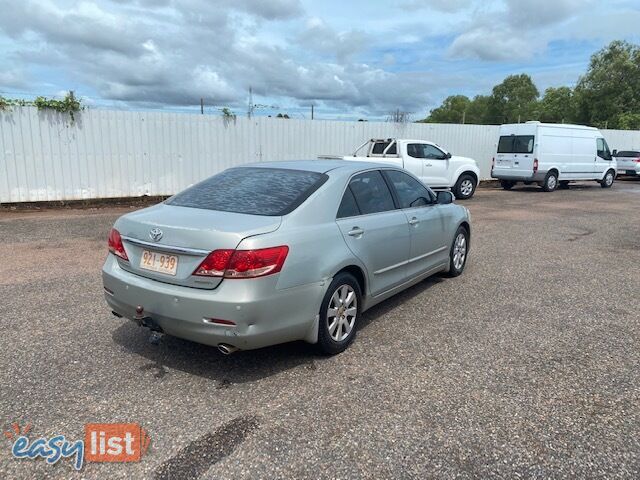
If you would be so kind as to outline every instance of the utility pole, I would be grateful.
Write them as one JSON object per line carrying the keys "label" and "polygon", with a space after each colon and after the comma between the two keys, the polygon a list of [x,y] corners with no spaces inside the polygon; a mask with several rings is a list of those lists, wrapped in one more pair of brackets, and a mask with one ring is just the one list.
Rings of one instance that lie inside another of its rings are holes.
{"label": "utility pole", "polygon": [[249,95],[248,114],[248,118],[252,118],[253,108],[252,89],[252,88],[253,87],[249,87]]}
{"label": "utility pole", "polygon": [[314,118],[314,106],[315,105],[311,104],[311,120],[315,119]]}
{"label": "utility pole", "polygon": [[463,111],[462,122],[462,124],[465,124],[466,118],[466,111],[467,110]]}
{"label": "utility pole", "polygon": [[200,100],[201,113],[203,116],[204,112],[204,101],[202,97]]}

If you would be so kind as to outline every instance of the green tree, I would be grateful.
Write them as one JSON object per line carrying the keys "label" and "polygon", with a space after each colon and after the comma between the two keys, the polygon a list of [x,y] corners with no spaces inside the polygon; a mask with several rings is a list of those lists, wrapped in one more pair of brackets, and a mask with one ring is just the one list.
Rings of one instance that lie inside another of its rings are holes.
{"label": "green tree", "polygon": [[529,75],[524,74],[508,76],[502,83],[494,87],[488,103],[488,123],[497,123],[495,124],[522,122],[535,119],[536,114],[537,100],[539,92]]}
{"label": "green tree", "polygon": [[427,118],[423,120],[423,122],[434,123],[466,123],[466,112],[471,102],[469,98],[463,95],[448,96],[443,102],[442,105],[432,110]]}
{"label": "green tree", "polygon": [[617,128],[625,130],[640,130],[640,113],[623,113],[618,115],[615,121]]}
{"label": "green tree", "polygon": [[489,104],[490,96],[476,95],[471,101],[467,109],[466,119],[466,123],[473,124],[489,124]]}
{"label": "green tree", "polygon": [[555,123],[570,123],[575,121],[575,106],[573,90],[569,87],[563,87],[555,88],[551,87],[546,89],[543,97],[538,105],[538,119],[544,122]]}
{"label": "green tree", "polygon": [[587,73],[580,79],[576,88],[577,114],[580,122],[600,127],[621,128],[632,124],[626,114],[634,115],[640,113],[640,46],[623,41],[615,41],[592,56]]}

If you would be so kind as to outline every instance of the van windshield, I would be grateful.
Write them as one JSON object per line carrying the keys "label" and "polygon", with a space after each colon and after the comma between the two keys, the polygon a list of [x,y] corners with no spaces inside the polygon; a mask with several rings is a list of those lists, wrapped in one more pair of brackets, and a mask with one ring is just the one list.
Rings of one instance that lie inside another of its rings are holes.
{"label": "van windshield", "polygon": [[499,140],[497,153],[521,153],[525,154],[529,153],[533,153],[534,141],[534,135],[511,135],[509,136],[501,136]]}

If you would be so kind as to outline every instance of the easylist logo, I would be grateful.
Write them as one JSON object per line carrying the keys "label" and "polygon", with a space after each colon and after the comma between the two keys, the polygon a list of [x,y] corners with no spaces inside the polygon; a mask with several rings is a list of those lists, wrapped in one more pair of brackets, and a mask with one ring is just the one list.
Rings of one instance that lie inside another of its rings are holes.
{"label": "easylist logo", "polygon": [[94,462],[138,462],[147,451],[151,441],[150,437],[140,425],[135,423],[101,424],[85,424],[85,440],[67,440],[64,435],[55,435],[51,437],[29,438],[31,424],[22,429],[18,423],[14,423],[11,430],[3,432],[12,442],[11,454],[17,459],[32,459],[41,458],[51,465],[55,464],[62,459],[69,459],[76,470],[81,470],[85,461]]}
{"label": "easylist logo", "polygon": [[140,460],[150,444],[150,438],[142,428],[137,424],[85,424],[85,456],[87,461],[102,462],[136,462]]}

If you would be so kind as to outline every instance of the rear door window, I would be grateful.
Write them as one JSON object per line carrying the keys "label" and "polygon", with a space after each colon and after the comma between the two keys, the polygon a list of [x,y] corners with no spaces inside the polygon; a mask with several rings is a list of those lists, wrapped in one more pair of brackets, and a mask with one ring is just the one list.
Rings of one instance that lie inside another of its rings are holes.
{"label": "rear door window", "polygon": [[327,180],[328,176],[322,173],[298,170],[273,168],[242,167],[227,170],[190,187],[166,201],[169,205],[265,216],[280,216],[290,213],[302,203]]}
{"label": "rear door window", "polygon": [[535,136],[531,135],[511,135],[509,136],[501,136],[499,140],[497,153],[511,153],[528,154],[533,153]]}
{"label": "rear door window", "polygon": [[396,209],[395,207],[391,193],[380,171],[376,170],[359,174],[353,177],[350,182],[349,187],[362,214],[369,214],[387,211]]}
{"label": "rear door window", "polygon": [[356,216],[360,215],[360,212],[350,187],[347,187],[338,211],[337,218],[344,218]]}

